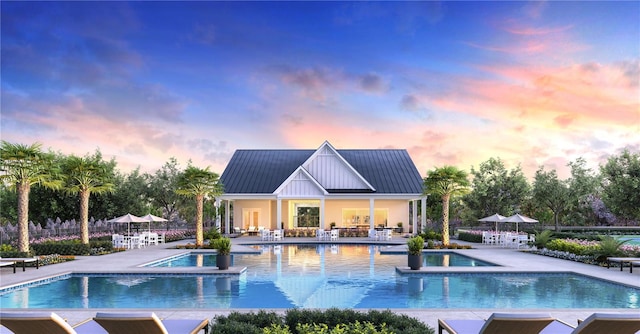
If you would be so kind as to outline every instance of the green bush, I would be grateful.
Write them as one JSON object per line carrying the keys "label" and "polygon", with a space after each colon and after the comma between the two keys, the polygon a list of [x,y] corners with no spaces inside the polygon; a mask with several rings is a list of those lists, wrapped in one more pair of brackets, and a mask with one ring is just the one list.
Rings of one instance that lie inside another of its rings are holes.
{"label": "green bush", "polygon": [[482,236],[483,235],[479,234],[464,232],[460,232],[458,235],[458,239],[464,241],[472,242],[477,243],[482,243]]}
{"label": "green bush", "polygon": [[420,235],[422,236],[424,240],[442,240],[442,234],[438,232],[431,230],[426,230]]}
{"label": "green bush", "polygon": [[590,255],[593,255],[596,260],[597,261],[602,263],[607,261],[607,257],[612,257],[621,256],[622,254],[621,246],[630,240],[620,241],[610,236],[602,238],[598,247],[588,250],[586,253]]}
{"label": "green bush", "polygon": [[202,233],[204,234],[203,235],[203,239],[218,239],[222,236],[218,228],[216,227]]}
{"label": "green bush", "polygon": [[67,240],[63,241],[46,241],[42,243],[36,244],[32,244],[31,247],[36,255],[48,255],[52,254],[69,255],[89,255],[91,249],[90,245],[86,244],[82,244],[80,240]]}
{"label": "green bush", "polygon": [[[274,312],[244,313],[233,312],[226,316],[218,316],[213,319],[210,333],[215,334],[240,333],[245,334],[263,333],[270,334],[278,334],[325,333],[330,334],[339,333],[362,334],[366,333],[429,334],[433,334],[434,330],[418,320],[405,315],[397,315],[388,310],[383,311],[371,310],[367,313],[346,309],[331,308],[326,310],[294,309],[287,310],[284,316],[279,315]],[[300,332],[299,329],[307,330],[332,330],[324,332],[320,331]]]}

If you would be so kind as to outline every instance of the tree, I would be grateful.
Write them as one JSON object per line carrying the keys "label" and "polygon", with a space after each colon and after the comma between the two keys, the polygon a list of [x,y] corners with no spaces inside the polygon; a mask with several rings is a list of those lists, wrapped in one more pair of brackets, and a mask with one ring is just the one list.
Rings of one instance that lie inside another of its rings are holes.
{"label": "tree", "polygon": [[17,214],[19,234],[18,239],[18,250],[21,252],[29,252],[28,218],[29,206],[29,194],[32,185],[41,185],[52,188],[59,188],[61,183],[57,176],[58,167],[53,163],[53,154],[45,153],[41,150],[41,144],[37,143],[28,146],[23,144],[15,144],[3,141],[0,147],[0,179],[16,190],[17,194]]}
{"label": "tree", "polygon": [[540,167],[536,172],[534,180],[533,193],[533,198],[553,212],[553,217],[556,231],[560,231],[560,226],[559,221],[562,214],[568,206],[570,201],[569,188],[566,182],[559,180],[555,170],[545,172],[544,167]]}
{"label": "tree", "polygon": [[203,209],[205,197],[214,197],[220,195],[223,189],[222,185],[219,181],[219,175],[213,172],[209,171],[209,167],[202,169],[189,165],[184,172],[179,175],[177,185],[176,193],[191,198],[195,198],[196,202],[196,246],[199,247],[203,245]]}
{"label": "tree", "polygon": [[640,221],[640,153],[633,153],[628,150],[624,150],[620,155],[610,157],[605,165],[600,167],[603,180],[603,200],[605,204],[615,215],[626,220]]}
{"label": "tree", "polygon": [[594,201],[598,200],[600,196],[598,191],[600,181],[598,176],[593,174],[592,170],[586,166],[586,160],[579,158],[577,160],[568,164],[571,168],[571,176],[567,181],[570,195],[567,218],[571,223],[571,225],[586,225],[595,222],[598,218],[593,209]]}
{"label": "tree", "polygon": [[175,157],[171,157],[160,169],[156,171],[154,175],[146,174],[144,175],[147,182],[147,196],[151,202],[152,206],[157,208],[161,208],[166,217],[170,219],[175,216],[178,211],[178,207],[184,199],[176,193],[177,183],[180,173],[178,163]]}
{"label": "tree", "polygon": [[425,194],[430,195],[435,195],[441,197],[443,211],[442,222],[442,241],[444,245],[449,245],[449,205],[451,197],[466,194],[469,190],[469,183],[466,172],[453,166],[445,166],[428,172],[427,176],[424,180]]}
{"label": "tree", "polygon": [[530,195],[530,187],[528,182],[522,171],[520,166],[508,171],[505,167],[502,161],[498,158],[490,158],[488,161],[481,163],[478,170],[471,168],[471,174],[473,178],[471,183],[473,191],[463,197],[463,201],[473,216],[468,219],[475,219],[488,216],[497,213],[508,216],[516,212],[521,212],[522,207]]}
{"label": "tree", "polygon": [[[113,175],[113,170],[109,168],[109,163],[103,161],[101,153],[98,151],[92,156],[79,157],[72,155],[66,158],[62,165],[63,173],[65,180],[64,190],[71,194],[79,194],[80,206],[79,210],[80,214],[81,241],[84,245],[89,243],[88,215],[89,209],[89,201],[91,193],[98,194],[107,193],[113,191],[115,185],[112,183]],[[115,165],[112,159],[111,164]]]}

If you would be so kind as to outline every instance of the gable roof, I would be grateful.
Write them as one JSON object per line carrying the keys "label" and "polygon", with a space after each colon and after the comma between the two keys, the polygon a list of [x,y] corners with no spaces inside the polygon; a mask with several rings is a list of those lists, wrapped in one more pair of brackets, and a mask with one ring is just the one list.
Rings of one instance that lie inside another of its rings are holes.
{"label": "gable roof", "polygon": [[[232,157],[220,178],[226,194],[271,194],[314,154],[318,150],[305,150],[291,149],[289,150],[237,150]],[[422,193],[423,180],[406,150],[402,149],[370,149],[368,150],[335,150],[341,157],[375,189],[375,193],[384,194],[417,194]],[[331,192],[349,192],[346,190],[327,190]]]}

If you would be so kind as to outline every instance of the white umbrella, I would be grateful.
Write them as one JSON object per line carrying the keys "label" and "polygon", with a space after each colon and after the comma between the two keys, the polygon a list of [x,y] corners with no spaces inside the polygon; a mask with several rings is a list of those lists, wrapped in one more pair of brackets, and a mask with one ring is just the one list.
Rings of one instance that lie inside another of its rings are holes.
{"label": "white umbrella", "polygon": [[480,219],[477,221],[486,222],[495,222],[495,226],[496,234],[498,231],[498,222],[499,222],[506,218],[506,217],[496,213],[496,214],[486,217]]}
{"label": "white umbrella", "polygon": [[107,222],[120,223],[127,223],[128,225],[128,232],[130,235],[130,223],[133,222],[139,223],[148,222],[148,221],[140,217],[134,215],[128,214],[127,214],[120,217],[114,218],[110,220],[107,220]]}
{"label": "white umbrella", "polygon": [[521,223],[537,223],[538,221],[534,219],[518,214],[516,214],[509,217],[503,219],[501,222],[511,222],[516,223],[516,234],[518,231],[518,224]]}
{"label": "white umbrella", "polygon": [[167,222],[168,220],[161,217],[156,216],[151,214],[148,214],[146,215],[142,217],[140,217],[149,223],[149,224],[148,228],[150,233],[150,223],[153,222]]}

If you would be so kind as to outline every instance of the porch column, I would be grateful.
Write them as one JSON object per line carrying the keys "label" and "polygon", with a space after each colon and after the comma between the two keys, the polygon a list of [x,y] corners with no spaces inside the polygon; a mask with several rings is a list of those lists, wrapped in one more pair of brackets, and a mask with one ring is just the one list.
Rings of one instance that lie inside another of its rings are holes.
{"label": "porch column", "polygon": [[230,209],[230,204],[231,200],[227,200],[226,202],[225,213],[225,233],[229,234],[230,224],[230,218],[231,214]]}
{"label": "porch column", "polygon": [[216,211],[215,227],[219,230],[221,226],[220,208],[221,200],[218,198],[216,198],[214,202],[214,204]]}
{"label": "porch column", "polygon": [[319,228],[320,228],[324,229],[326,225],[325,218],[325,199],[323,198],[320,199],[319,218]]}
{"label": "porch column", "polygon": [[374,209],[374,199],[372,196],[369,201],[370,203],[369,202],[370,224],[370,229],[374,229],[375,227],[375,223],[374,218],[375,214]]}
{"label": "porch column", "polygon": [[427,207],[426,209],[427,197],[429,196],[426,196],[421,198],[421,228],[422,226],[423,230],[426,225],[426,217]]}
{"label": "porch column", "polygon": [[281,198],[278,197],[277,199],[276,212],[276,220],[277,218],[276,227],[278,229],[283,229],[282,222],[282,210],[281,208],[282,202]]}
{"label": "porch column", "polygon": [[417,200],[413,200],[412,203],[413,207],[412,214],[413,234],[414,235],[415,235],[419,234],[418,230],[417,217]]}

